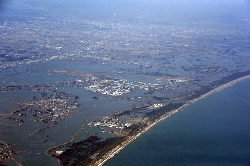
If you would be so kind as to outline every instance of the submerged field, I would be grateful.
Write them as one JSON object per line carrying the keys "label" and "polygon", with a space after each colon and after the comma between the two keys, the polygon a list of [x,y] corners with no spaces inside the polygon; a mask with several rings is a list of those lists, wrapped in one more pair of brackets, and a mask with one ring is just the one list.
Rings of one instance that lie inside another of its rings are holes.
{"label": "submerged field", "polygon": [[[249,74],[250,54],[249,41],[249,5],[248,1],[235,2],[227,0],[220,2],[207,1],[203,2],[175,1],[112,1],[108,2],[100,1],[79,1],[70,3],[58,1],[44,2],[27,0],[5,3],[0,14],[0,158],[0,164],[9,165],[58,165],[58,161],[68,165],[75,163],[94,162],[98,159],[109,158],[106,153],[113,149],[123,141],[131,141],[143,130],[156,123],[162,118],[171,114],[179,107],[206,96],[201,96],[219,86]],[[74,155],[66,161],[62,156]]]}

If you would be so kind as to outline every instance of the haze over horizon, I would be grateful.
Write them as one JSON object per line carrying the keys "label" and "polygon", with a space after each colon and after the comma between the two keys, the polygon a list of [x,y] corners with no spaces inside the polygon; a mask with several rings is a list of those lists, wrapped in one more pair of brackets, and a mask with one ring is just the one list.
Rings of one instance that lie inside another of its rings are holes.
{"label": "haze over horizon", "polygon": [[[248,115],[246,102],[228,108],[240,108],[233,111],[220,106],[227,98],[233,105],[233,98],[226,97],[232,88],[223,92],[216,92],[237,83],[237,100],[245,101],[249,97],[242,89],[249,89],[246,82],[238,83],[250,78],[250,37],[250,0],[92,0],[0,0],[0,165],[58,165],[57,161],[64,165],[78,165],[103,164],[109,160],[117,164],[124,163],[119,157],[110,158],[122,150],[121,154],[134,153],[125,149],[145,145],[139,144],[151,140],[148,145],[164,150],[164,154],[147,147],[140,155],[142,164],[147,159],[156,162],[178,164],[192,163],[217,164],[247,163],[249,151],[247,141],[248,136],[246,121]],[[210,135],[217,132],[214,128],[210,128],[206,135],[201,135],[209,122],[219,124],[224,134],[229,135],[227,143],[235,142],[231,147],[218,140],[224,139],[223,134]],[[191,129],[198,121],[202,124],[197,132],[187,132],[182,121],[186,121]],[[235,124],[239,124],[237,131],[243,144],[236,143],[235,136],[229,132],[235,133]],[[166,118],[157,130],[166,132],[149,132],[149,135],[143,133],[154,129],[154,125]],[[201,147],[189,146],[189,138],[199,141]],[[161,147],[153,142],[154,136],[166,146]],[[129,145],[139,136],[143,138],[140,143]],[[220,123],[219,117],[224,117],[225,126]],[[232,117],[239,117],[233,123],[229,123]],[[207,107],[206,102],[211,102],[215,107]],[[157,160],[160,155],[165,155],[165,160]],[[186,139],[179,137],[179,133],[185,133]],[[206,140],[217,146],[205,145]],[[207,147],[212,154],[203,153]],[[198,111],[193,111],[194,106],[199,106]],[[244,147],[242,151],[236,151],[240,147]],[[168,153],[170,148],[174,149],[172,153]],[[225,97],[218,101],[221,95]],[[131,161],[125,159],[131,166]],[[193,122],[192,117],[198,118]],[[171,144],[163,141],[170,140]],[[198,160],[195,155],[201,156]],[[226,146],[229,151],[224,151]]]}

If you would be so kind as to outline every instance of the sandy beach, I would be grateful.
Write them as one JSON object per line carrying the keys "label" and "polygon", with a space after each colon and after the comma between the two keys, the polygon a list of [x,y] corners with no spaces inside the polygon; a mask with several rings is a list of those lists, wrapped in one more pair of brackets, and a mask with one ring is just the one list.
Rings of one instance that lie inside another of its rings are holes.
{"label": "sandy beach", "polygon": [[245,75],[247,76],[241,77],[239,78],[229,82],[225,84],[221,85],[210,91],[206,93],[195,99],[188,101],[191,102],[195,102],[212,94],[219,91],[229,87],[235,84],[250,78],[250,75]]}
{"label": "sandy beach", "polygon": [[[105,157],[104,155],[103,158],[97,161],[96,161],[94,165],[102,166],[103,165],[110,159],[113,157],[129,144],[131,142],[141,135],[141,134],[145,132],[159,122],[169,117],[173,114],[177,113],[181,110],[182,110],[190,104],[187,103],[177,109],[171,110],[173,111],[168,112],[162,116],[154,122],[150,124],[148,124],[148,126],[140,132],[134,136],[130,136],[127,140],[121,143],[121,145],[117,146],[107,153]],[[250,75],[245,75],[247,76],[244,76],[229,82],[225,84],[219,86],[195,99],[188,101],[193,103],[210,95],[214,93],[229,87],[235,84],[245,80],[250,79]]]}

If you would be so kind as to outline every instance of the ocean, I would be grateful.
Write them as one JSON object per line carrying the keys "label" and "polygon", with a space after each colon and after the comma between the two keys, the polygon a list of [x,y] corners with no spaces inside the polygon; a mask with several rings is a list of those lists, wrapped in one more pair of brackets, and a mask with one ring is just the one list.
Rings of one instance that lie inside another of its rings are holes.
{"label": "ocean", "polygon": [[250,80],[246,80],[237,84],[213,94],[190,105],[181,111],[162,121],[143,134],[125,148],[105,164],[105,166],[128,166],[137,165],[135,166],[168,165],[214,165],[238,165],[236,166],[250,165],[250,92]]}

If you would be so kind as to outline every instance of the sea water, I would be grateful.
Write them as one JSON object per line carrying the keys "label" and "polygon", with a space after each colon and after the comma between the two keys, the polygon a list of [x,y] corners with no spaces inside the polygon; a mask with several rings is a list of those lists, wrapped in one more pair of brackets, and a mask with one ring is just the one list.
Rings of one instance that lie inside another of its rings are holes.
{"label": "sea water", "polygon": [[125,148],[113,158],[104,165],[106,166],[112,166],[117,165],[121,166],[142,165],[165,165],[219,165],[250,165],[250,84],[250,80],[246,80],[230,87],[213,94],[187,107],[182,111],[162,121],[143,134]]}

